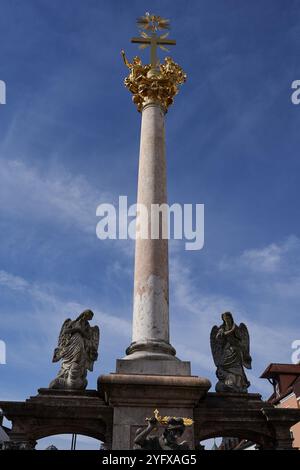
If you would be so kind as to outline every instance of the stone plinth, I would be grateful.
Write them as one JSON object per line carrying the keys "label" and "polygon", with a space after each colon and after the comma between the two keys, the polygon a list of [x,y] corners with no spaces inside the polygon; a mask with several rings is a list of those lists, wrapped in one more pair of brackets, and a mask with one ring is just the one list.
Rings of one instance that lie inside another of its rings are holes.
{"label": "stone plinth", "polygon": [[[162,416],[181,416],[193,419],[193,411],[199,400],[203,398],[206,394],[211,385],[207,379],[193,376],[186,377],[174,376],[141,375],[125,374],[111,374],[99,376],[98,387],[99,391],[103,396],[106,404],[114,408],[113,439],[112,448],[117,449],[124,450],[132,448],[134,438],[136,431],[139,427],[146,426],[145,418],[153,416],[153,412],[157,408]],[[191,448],[194,448],[194,432],[193,426],[186,429],[183,440],[189,440]]]}
{"label": "stone plinth", "polygon": [[151,359],[141,358],[142,359],[135,358],[134,360],[118,359],[116,363],[116,372],[119,374],[134,374],[157,375],[163,375],[186,376],[191,376],[191,367],[190,362],[186,361],[181,361],[176,358],[170,361],[166,360],[154,360],[153,357]]}

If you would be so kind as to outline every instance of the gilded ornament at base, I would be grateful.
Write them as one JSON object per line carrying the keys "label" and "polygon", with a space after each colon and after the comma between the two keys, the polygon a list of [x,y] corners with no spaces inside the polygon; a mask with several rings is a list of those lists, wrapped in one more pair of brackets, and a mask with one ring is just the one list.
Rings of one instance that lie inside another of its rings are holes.
{"label": "gilded ornament at base", "polygon": [[[158,423],[162,425],[168,425],[169,421],[172,419],[177,419],[179,418],[168,416],[163,416],[165,417],[160,416],[159,411],[158,409],[155,409],[153,413],[154,416]],[[189,426],[193,425],[193,420],[189,418],[180,418],[178,419],[182,419],[184,426]],[[146,421],[148,421],[152,419],[153,418],[146,418]]]}

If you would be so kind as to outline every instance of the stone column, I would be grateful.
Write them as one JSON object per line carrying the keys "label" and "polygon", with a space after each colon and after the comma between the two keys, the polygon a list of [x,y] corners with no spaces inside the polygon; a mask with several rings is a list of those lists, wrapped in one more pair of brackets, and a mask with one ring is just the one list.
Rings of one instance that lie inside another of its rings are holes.
{"label": "stone column", "polygon": [[[139,153],[138,196],[137,196],[138,205],[142,205],[147,211],[145,212],[141,209],[137,230],[140,230],[139,234],[137,232],[136,247],[135,247],[134,300],[133,300],[133,330],[132,330],[132,342],[126,351],[127,356],[122,361],[118,361],[117,372],[160,373],[162,374],[190,375],[189,363],[180,361],[175,357],[176,351],[169,342],[169,275],[168,275],[168,239],[163,237],[162,229],[163,223],[167,226],[166,213],[161,216],[157,233],[158,238],[152,240],[151,233],[155,224],[151,224],[151,209],[155,203],[156,205],[167,204],[166,157],[165,155],[165,110],[159,102],[148,102],[142,109],[141,137],[140,137],[140,154]],[[142,230],[138,226],[139,223],[144,224]],[[147,239],[144,238],[146,228],[148,235]],[[135,361],[130,364],[123,361]],[[166,361],[173,361],[173,364],[166,363]]]}
{"label": "stone column", "polygon": [[138,189],[137,202],[147,208],[148,220],[141,217],[140,222],[146,224],[149,239],[142,239],[137,236],[135,254],[134,299],[132,343],[126,352],[133,358],[154,356],[161,359],[172,359],[175,354],[175,350],[169,343],[169,304],[168,259],[168,239],[162,239],[161,226],[159,232],[159,239],[151,239],[151,205],[156,204],[160,205],[167,202],[165,143],[165,112],[158,103],[150,103],[143,108],[142,117],[139,164]]}
{"label": "stone column", "polygon": [[185,81],[185,75],[181,68],[169,58],[165,60],[164,64],[156,68],[149,65],[142,65],[140,59],[135,58],[133,63],[126,62],[131,71],[130,75],[125,79],[125,85],[133,94],[133,100],[142,116],[139,163],[137,209],[138,213],[135,258],[133,321],[132,341],[126,352],[126,358],[117,361],[117,373],[137,373],[171,375],[190,375],[190,363],[182,362],[175,356],[176,352],[170,343],[169,334],[169,288],[168,265],[167,213],[162,210],[159,215],[156,211],[156,224],[152,217],[154,205],[158,207],[167,203],[166,162],[165,151],[165,115],[167,110],[178,90],[178,86]]}

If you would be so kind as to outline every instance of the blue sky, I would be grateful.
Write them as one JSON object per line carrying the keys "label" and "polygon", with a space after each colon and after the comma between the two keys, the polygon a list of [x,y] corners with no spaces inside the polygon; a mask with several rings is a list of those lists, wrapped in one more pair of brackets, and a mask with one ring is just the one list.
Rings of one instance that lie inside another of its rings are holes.
{"label": "blue sky", "polygon": [[[245,321],[250,329],[253,369],[249,375],[252,390],[268,396],[271,391],[270,385],[257,377],[270,362],[291,362],[291,341],[300,338],[299,318],[300,304],[300,249],[299,190],[300,107],[291,104],[291,82],[300,78],[299,44],[300,30],[300,5],[298,1],[270,0],[133,1],[101,0],[27,0],[2,0],[0,10],[0,77],[7,85],[7,104],[0,107],[0,339],[7,343],[7,365],[0,365],[0,399],[22,400],[36,393],[37,388],[47,386],[58,370],[51,360],[61,323],[69,316],[74,317],[84,308],[92,308],[101,330],[100,354],[93,373],[89,375],[89,388],[95,388],[98,374],[114,371],[116,358],[122,357],[131,337],[133,270],[133,244],[129,241],[100,241],[96,236],[96,206],[102,202],[116,202],[119,195],[128,195],[130,203],[135,203],[138,162],[140,118],[122,81],[127,72],[119,52],[123,47],[130,59],[138,50],[129,40],[137,33],[135,18],[148,10],[171,19],[171,37],[178,41],[171,54],[189,76],[166,116],[169,202],[205,203],[205,247],[200,251],[186,252],[182,244],[170,243],[170,296],[171,340],[181,359],[191,360],[193,374],[208,376],[215,385],[214,369],[209,348],[209,335],[212,325],[220,323],[220,313],[231,309],[237,322]],[[148,51],[141,51],[142,61],[148,61]]]}

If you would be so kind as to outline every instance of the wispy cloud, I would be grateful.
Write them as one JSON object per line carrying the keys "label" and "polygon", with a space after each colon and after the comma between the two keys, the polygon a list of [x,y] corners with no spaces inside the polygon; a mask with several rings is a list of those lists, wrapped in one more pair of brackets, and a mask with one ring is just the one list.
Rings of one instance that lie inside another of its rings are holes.
{"label": "wispy cloud", "polygon": [[2,213],[24,218],[37,222],[47,221],[63,227],[72,226],[85,232],[94,233],[97,220],[95,214],[97,205],[102,202],[106,202],[113,199],[110,194],[95,190],[89,183],[83,175],[73,175],[62,168],[56,169],[42,175],[37,168],[20,160],[10,160],[2,159],[0,177],[0,206]]}
{"label": "wispy cloud", "polygon": [[272,243],[265,247],[245,250],[240,256],[234,257],[223,257],[219,265],[220,269],[225,271],[240,270],[247,270],[255,273],[277,273],[286,268],[290,268],[290,262],[294,265],[300,260],[300,240],[298,237],[291,235],[285,239],[282,243]]}
{"label": "wispy cloud", "polygon": [[[248,374],[251,379],[252,391],[257,390],[266,395],[271,392],[270,385],[259,379],[260,374],[270,362],[290,362],[291,352],[291,342],[295,335],[294,327],[287,324],[282,326],[279,315],[272,315],[272,307],[278,311],[278,299],[269,297],[265,291],[268,302],[268,309],[264,311],[264,305],[260,305],[260,298],[251,298],[251,302],[242,300],[240,296],[224,295],[216,289],[214,294],[202,288],[200,283],[194,275],[191,269],[182,267],[182,261],[178,257],[171,265],[171,292],[174,296],[171,313],[173,324],[172,328],[175,345],[179,354],[186,360],[191,360],[194,367],[198,374],[207,374],[215,384],[214,372],[215,368],[212,359],[209,341],[210,333],[212,326],[221,322],[221,313],[228,310],[232,312],[237,323],[243,322],[247,324],[250,333],[251,351],[253,358],[253,370]],[[257,310],[251,310],[256,303]]]}
{"label": "wispy cloud", "polygon": [[12,290],[21,291],[23,291],[29,288],[29,284],[26,280],[21,277],[13,275],[12,274],[2,270],[0,272],[0,285],[4,286]]}
{"label": "wispy cloud", "polygon": [[[68,299],[63,295],[60,287],[52,285],[49,287],[31,282],[2,270],[0,274],[0,292],[11,291],[18,297],[21,306],[11,314],[5,307],[0,308],[1,326],[1,332],[9,339],[8,350],[8,363],[24,367],[27,371],[37,368],[42,363],[49,362],[61,327],[64,320],[69,317],[73,318],[89,306],[83,304],[76,299],[76,293],[73,300]],[[100,325],[101,333],[101,350],[110,349],[111,337],[114,341],[121,338],[125,345],[129,341],[131,330],[131,325],[129,321],[115,316],[93,307],[94,315],[93,323]]]}

